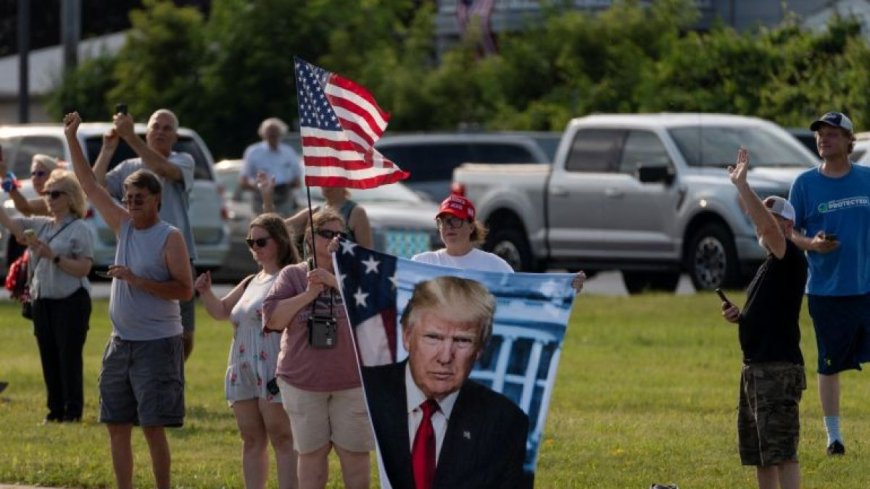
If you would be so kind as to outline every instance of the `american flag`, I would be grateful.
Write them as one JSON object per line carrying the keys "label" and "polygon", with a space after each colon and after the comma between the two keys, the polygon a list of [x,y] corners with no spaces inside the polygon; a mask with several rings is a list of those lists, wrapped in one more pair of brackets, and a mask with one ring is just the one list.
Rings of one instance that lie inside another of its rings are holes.
{"label": "american flag", "polygon": [[[361,366],[377,366],[403,360],[407,355],[400,339],[399,319],[417,283],[444,275],[460,276],[482,282],[496,298],[497,303],[492,338],[475,365],[471,379],[507,396],[529,415],[531,425],[527,446],[526,472],[534,471],[567,324],[575,296],[571,283],[574,274],[560,273],[501,273],[454,269],[417,262],[371,250],[342,239],[334,256],[334,268],[354,337]],[[379,396],[365,385],[366,396]]]}
{"label": "american flag", "polygon": [[297,57],[295,61],[295,70],[306,186],[371,188],[405,179],[410,175],[379,153],[373,146],[383,133],[386,128],[389,115],[380,108],[371,94],[363,87],[349,80],[311,64]]}

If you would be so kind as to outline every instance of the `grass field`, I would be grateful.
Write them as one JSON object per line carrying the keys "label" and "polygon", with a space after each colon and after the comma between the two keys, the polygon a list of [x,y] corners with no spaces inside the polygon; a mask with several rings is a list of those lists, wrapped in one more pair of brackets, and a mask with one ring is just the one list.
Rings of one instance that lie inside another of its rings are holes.
{"label": "grass field", "polygon": [[[652,482],[679,484],[681,489],[755,487],[754,470],[740,466],[736,448],[735,416],[740,357],[735,328],[718,317],[718,301],[712,294],[621,297],[580,296],[569,326],[537,471],[536,488],[566,488],[647,489]],[[47,410],[37,351],[30,325],[18,316],[18,305],[4,301],[0,303],[0,377],[11,385],[0,397],[0,483],[24,483],[73,488],[111,488],[113,481],[106,431],[96,420],[98,409],[96,384],[102,350],[109,333],[106,301],[96,301],[85,354],[86,412],[83,423],[71,425],[40,425]],[[187,364],[187,416],[184,429],[169,431],[173,455],[173,481],[176,488],[242,488],[239,459],[240,444],[232,415],[223,398],[223,378],[230,335],[229,324],[211,320],[199,309],[196,350]],[[870,488],[870,464],[867,460],[870,435],[870,383],[864,374],[851,372],[843,376],[843,426],[848,455],[832,460],[824,455],[825,437],[815,385],[815,344],[810,322],[804,312],[802,345],[807,364],[809,386],[801,406],[803,423],[800,453],[804,488]],[[152,487],[149,460],[141,432],[135,432],[136,487]],[[330,487],[341,487],[337,464],[333,459]],[[274,473],[268,487],[276,487]]]}

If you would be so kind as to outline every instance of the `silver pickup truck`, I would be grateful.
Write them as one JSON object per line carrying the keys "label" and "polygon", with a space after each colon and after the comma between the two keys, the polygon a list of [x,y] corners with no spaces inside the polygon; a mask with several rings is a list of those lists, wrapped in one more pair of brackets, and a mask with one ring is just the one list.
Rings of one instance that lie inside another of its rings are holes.
{"label": "silver pickup truck", "polygon": [[549,268],[582,269],[587,271],[620,270],[629,293],[637,293],[647,289],[674,290],[682,272],[687,272],[697,290],[740,286],[765,255],[758,243],[750,220],[743,210],[725,169],[732,163],[741,144],[750,152],[750,183],[759,195],[786,195],[795,176],[815,164],[819,159],[776,124],[754,117],[714,114],[662,114],[593,115],[572,120],[565,130],[552,166],[463,164],[453,172],[453,188],[469,197],[477,206],[478,218],[491,229],[484,247],[502,256],[518,270],[533,271]]}

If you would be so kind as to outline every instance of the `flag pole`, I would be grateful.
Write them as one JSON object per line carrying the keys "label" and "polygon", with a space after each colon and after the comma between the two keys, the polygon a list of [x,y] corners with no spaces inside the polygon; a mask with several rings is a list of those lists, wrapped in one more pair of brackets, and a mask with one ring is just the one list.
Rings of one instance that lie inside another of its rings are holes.
{"label": "flag pole", "polygon": [[309,223],[311,231],[311,254],[313,262],[313,269],[317,269],[317,261],[315,243],[316,243],[315,232],[313,221],[313,214],[312,203],[311,199],[310,186],[306,185],[307,198]]}

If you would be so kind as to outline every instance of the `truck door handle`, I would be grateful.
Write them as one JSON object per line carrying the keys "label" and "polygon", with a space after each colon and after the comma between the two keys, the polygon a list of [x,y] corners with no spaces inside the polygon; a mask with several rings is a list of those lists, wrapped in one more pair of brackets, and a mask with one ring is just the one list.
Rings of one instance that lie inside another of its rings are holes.
{"label": "truck door handle", "polygon": [[550,186],[550,194],[553,196],[563,197],[568,195],[568,193],[566,189],[561,187],[554,186]]}
{"label": "truck door handle", "polygon": [[604,192],[605,196],[611,198],[619,198],[623,197],[624,193],[620,190],[616,188],[606,188]]}

